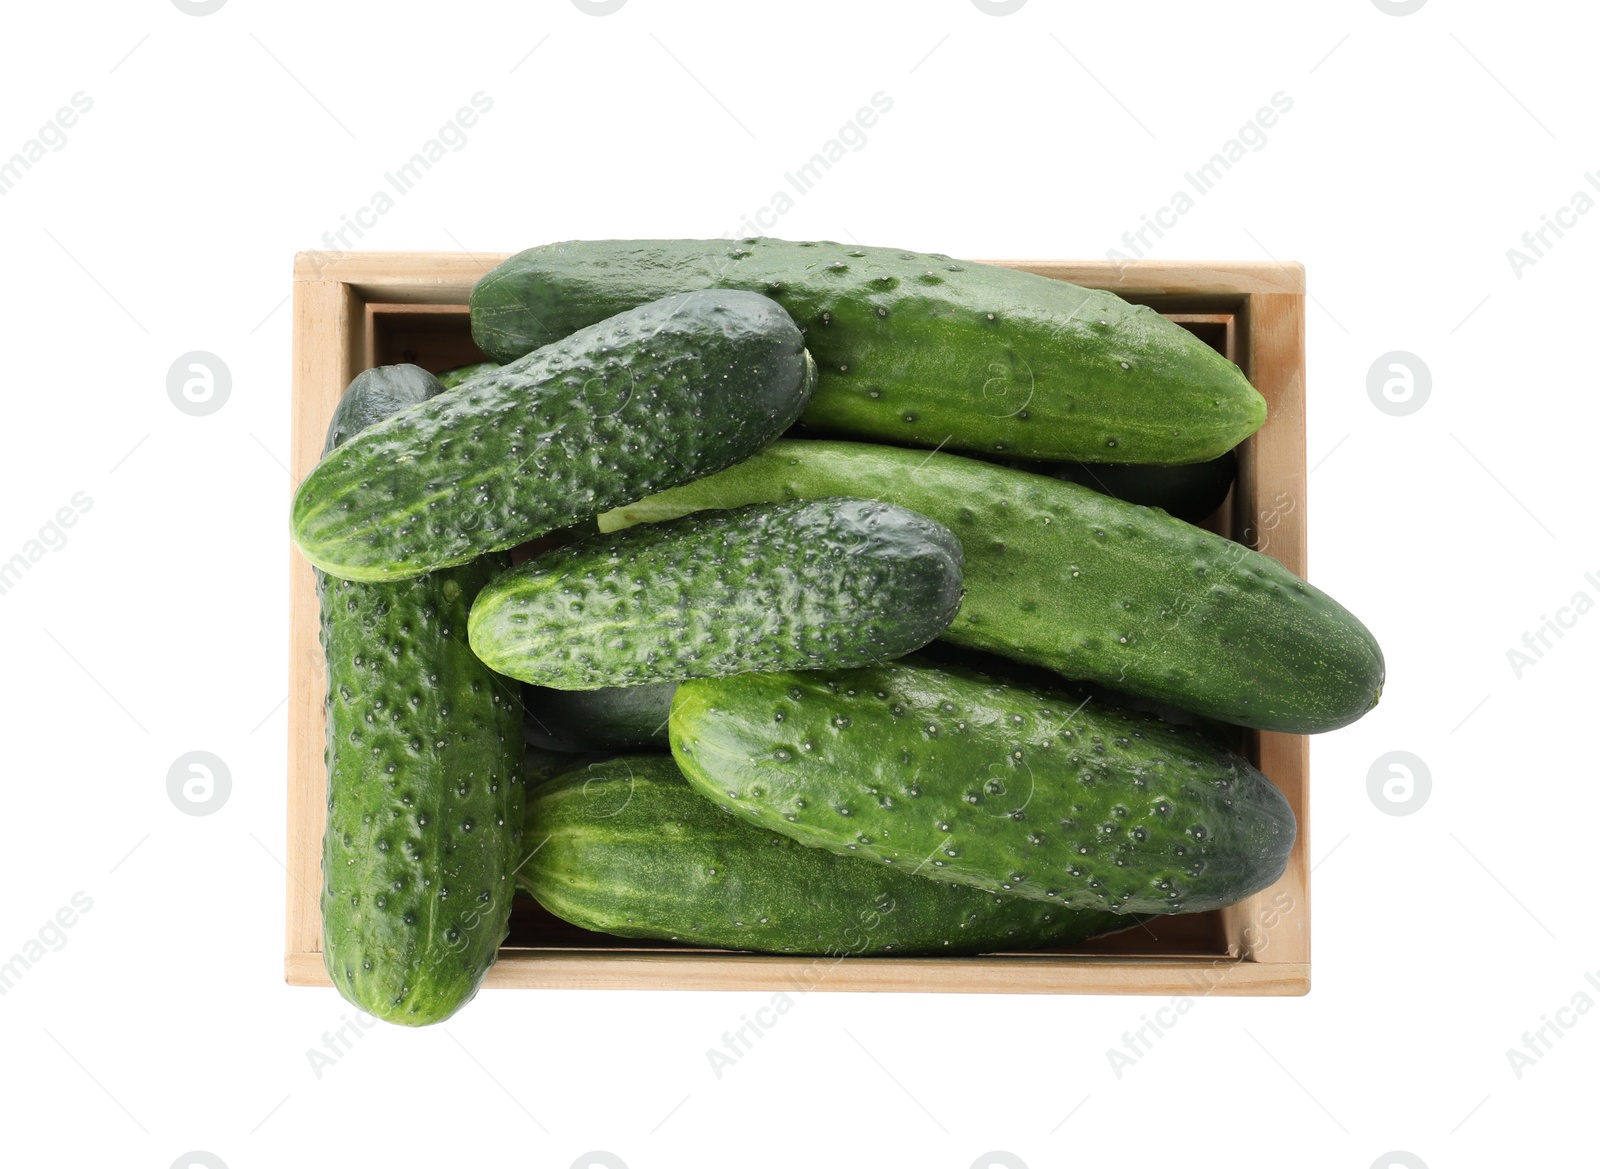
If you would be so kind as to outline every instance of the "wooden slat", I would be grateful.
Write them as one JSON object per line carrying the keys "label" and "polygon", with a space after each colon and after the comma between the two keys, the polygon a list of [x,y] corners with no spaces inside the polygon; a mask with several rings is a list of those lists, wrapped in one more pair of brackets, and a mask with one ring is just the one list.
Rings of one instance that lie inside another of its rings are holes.
{"label": "wooden slat", "polygon": [[[1302,294],[1305,288],[1301,265],[1270,262],[1097,261],[1071,260],[972,260],[1017,269],[1129,295],[1188,295],[1237,296],[1275,293]],[[324,253],[310,252],[296,255],[296,281],[337,281],[351,284],[366,300],[411,303],[464,303],[472,286],[480,277],[509,257],[509,252],[480,254],[379,252]]]}
{"label": "wooden slat", "polygon": [[328,253],[299,253],[294,261],[296,282],[339,282],[349,285],[364,301],[414,304],[465,304],[471,289],[478,279],[507,258],[507,254],[491,254],[372,252]]}
{"label": "wooden slat", "polygon": [[[1268,401],[1268,422],[1240,449],[1240,470],[1235,492],[1233,530],[1240,538],[1302,576],[1306,575],[1307,492],[1305,425],[1304,295],[1276,293],[1250,296],[1246,315],[1247,373]],[[1261,963],[1310,964],[1309,846],[1309,742],[1308,737],[1259,731],[1256,735],[1256,765],[1280,787],[1295,813],[1299,829],[1285,874],[1274,886],[1223,911],[1224,932],[1229,951]]]}
{"label": "wooden slat", "polygon": [[[564,951],[540,952],[504,951],[483,982],[488,988],[595,990],[803,991],[889,992],[1275,996],[1304,995],[1309,989],[1309,968],[1303,965],[1215,960],[1104,960],[1017,956],[964,959],[812,959],[751,955],[712,956],[677,953]],[[290,985],[329,986],[319,955],[291,955],[285,972]]]}
{"label": "wooden slat", "polygon": [[390,315],[398,315],[412,317],[437,317],[443,319],[471,316],[466,302],[437,304],[423,303],[377,303],[369,302],[364,305],[366,315],[369,320]]}
{"label": "wooden slat", "polygon": [[[321,924],[319,903],[321,842],[325,820],[324,709],[325,675],[319,637],[319,607],[312,569],[290,544],[290,695],[288,709],[287,905],[286,928],[289,952],[318,952],[320,966]],[[306,281],[294,285],[294,342],[291,424],[291,470],[296,487],[320,458],[328,421],[342,393],[358,369],[357,337],[361,319],[360,304],[345,284]]]}
{"label": "wooden slat", "polygon": [[1304,271],[1300,265],[1269,262],[1103,261],[1040,260],[1036,261],[972,260],[1009,267],[1087,286],[1112,290],[1123,296],[1196,296],[1231,297],[1278,293],[1301,294],[1304,290]]}

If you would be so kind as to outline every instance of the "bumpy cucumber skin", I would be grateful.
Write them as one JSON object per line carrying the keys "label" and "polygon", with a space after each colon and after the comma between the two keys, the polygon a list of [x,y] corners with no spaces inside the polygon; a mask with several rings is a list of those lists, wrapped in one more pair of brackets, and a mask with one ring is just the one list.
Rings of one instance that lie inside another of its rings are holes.
{"label": "bumpy cucumber skin", "polygon": [[484,361],[456,367],[443,371],[436,376],[445,389],[452,389],[478,376],[502,368],[498,362]]}
{"label": "bumpy cucumber skin", "polygon": [[925,513],[954,531],[964,546],[966,599],[944,638],[1238,725],[1292,733],[1325,732],[1351,723],[1377,703],[1385,676],[1384,657],[1368,629],[1341,605],[1267,556],[1151,509],[1125,503],[1071,483],[955,456],[851,443],[783,439],[735,468],[600,517],[602,530],[757,501],[849,494],[880,499]]}
{"label": "bumpy cucumber skin", "polygon": [[804,408],[814,381],[814,368],[793,322],[775,302],[737,290],[677,295],[621,314],[370,426],[321,462],[300,486],[294,501],[291,531],[302,552],[314,565],[338,576],[366,581],[403,578],[507,548],[622,503],[720,469],[758,450],[790,425]]}
{"label": "bumpy cucumber skin", "polygon": [[469,624],[469,642],[481,660],[500,673],[548,688],[575,690],[761,671],[856,666],[885,661],[924,646],[946,629],[961,603],[961,546],[948,529],[911,510],[871,500],[832,498],[754,505],[581,540],[546,553],[500,576],[477,597]]}
{"label": "bumpy cucumber skin", "polygon": [[1213,459],[1255,432],[1265,419],[1265,401],[1234,364],[1158,313],[1103,292],[1020,271],[885,248],[759,238],[742,240],[573,241],[532,248],[509,259],[478,282],[471,296],[472,326],[480,349],[506,361],[613,313],[684,288],[735,288],[761,292],[784,304],[799,325],[820,368],[819,387],[803,422],[817,431],[1006,456],[1122,463],[1177,464]]}
{"label": "bumpy cucumber skin", "polygon": [[[475,592],[509,561],[498,555],[403,582],[360,583],[317,574],[328,679],[326,704],[328,800],[323,856],[323,956],[334,985],[356,1007],[393,1023],[422,1026],[448,1018],[473,996],[507,932],[522,823],[520,707],[514,688],[476,660],[465,643],[466,618]],[[439,392],[430,375],[389,368],[369,371],[351,384],[330,427],[329,447],[397,408]]]}
{"label": "bumpy cucumber skin", "polygon": [[530,686],[525,689],[524,703],[531,730],[539,736],[539,741],[555,748],[570,751],[622,751],[649,748],[668,749],[667,721],[677,684],[671,681],[624,687],[608,687],[584,691],[566,691]]}
{"label": "bumpy cucumber skin", "polygon": [[1272,884],[1283,873],[1295,836],[1295,817],[1281,793],[1245,760],[1150,715],[1087,704],[1078,707],[1046,692],[1010,686],[976,674],[905,662],[859,670],[757,675],[685,683],[680,689],[670,725],[673,754],[695,790],[752,823],[839,854],[872,856],[917,873],[1080,908],[1154,914],[1202,911],[1229,905]]}
{"label": "bumpy cucumber skin", "polygon": [[520,713],[514,687],[479,663],[465,643],[464,630],[472,596],[497,571],[496,556],[410,581],[374,585],[324,577],[323,638],[329,668],[328,723],[329,804],[323,863],[324,960],[334,983],[352,1003],[387,1021],[422,1026],[447,1018],[472,997],[506,936],[520,839],[522,797]]}
{"label": "bumpy cucumber skin", "polygon": [[839,856],[754,827],[720,810],[691,789],[668,756],[635,756],[615,759],[552,780],[530,796],[524,838],[532,854],[518,873],[518,884],[552,913],[580,927],[635,938],[650,938],[740,950],[811,955],[957,955],[1068,944],[1137,924],[1138,918],[999,895],[917,875],[866,859]]}

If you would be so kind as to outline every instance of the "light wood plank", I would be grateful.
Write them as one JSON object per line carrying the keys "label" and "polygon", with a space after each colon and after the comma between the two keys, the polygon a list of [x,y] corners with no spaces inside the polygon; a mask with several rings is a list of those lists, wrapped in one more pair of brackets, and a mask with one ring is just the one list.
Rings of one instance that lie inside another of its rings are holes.
{"label": "light wood plank", "polygon": [[[1240,477],[1235,492],[1233,530],[1240,538],[1302,576],[1306,574],[1307,491],[1305,428],[1305,296],[1274,293],[1250,296],[1245,314],[1246,371],[1268,402],[1268,421],[1240,450]],[[1230,952],[1262,963],[1310,964],[1309,844],[1309,742],[1308,737],[1259,731],[1255,736],[1257,764],[1285,794],[1300,828],[1284,875],[1274,886],[1222,912],[1224,935]]]}
{"label": "light wood plank", "polygon": [[365,301],[411,304],[465,304],[474,283],[509,255],[493,254],[374,252],[329,253],[307,252],[295,256],[295,282],[340,282],[348,285]]}
{"label": "light wood plank", "polygon": [[[927,993],[987,993],[1263,996],[1301,996],[1309,991],[1309,968],[1301,964],[1214,960],[1114,960],[1016,956],[957,959],[811,959],[750,955],[710,956],[672,953],[505,950],[483,983],[490,988],[586,990],[785,991],[793,994],[809,991]],[[290,955],[286,981],[296,986],[331,986],[318,954]]]}
{"label": "light wood plank", "polygon": [[[287,904],[286,923],[287,947],[290,952],[321,950],[321,924],[319,900],[321,844],[325,816],[324,713],[325,674],[319,636],[319,609],[313,571],[290,543],[290,694],[288,710]],[[294,343],[291,426],[291,471],[296,488],[320,458],[329,418],[349,381],[357,371],[360,305],[346,284],[306,281],[294,286]]]}
{"label": "light wood plank", "polygon": [[[1184,295],[1237,296],[1270,293],[1303,294],[1304,268],[1297,263],[1257,262],[1225,262],[1069,260],[988,260],[969,260],[1018,269],[1094,287],[1112,289],[1123,295]],[[309,252],[296,255],[295,276],[296,281],[338,281],[352,285],[367,300],[403,303],[464,303],[475,281],[509,257],[509,252],[480,254],[380,252],[319,253]]]}
{"label": "light wood plank", "polygon": [[1114,291],[1123,296],[1189,296],[1226,297],[1275,293],[1299,294],[1304,292],[1304,269],[1298,263],[1244,262],[1135,261],[1129,262],[1048,260],[1026,261],[983,260],[975,261],[1010,267],[1082,285]]}

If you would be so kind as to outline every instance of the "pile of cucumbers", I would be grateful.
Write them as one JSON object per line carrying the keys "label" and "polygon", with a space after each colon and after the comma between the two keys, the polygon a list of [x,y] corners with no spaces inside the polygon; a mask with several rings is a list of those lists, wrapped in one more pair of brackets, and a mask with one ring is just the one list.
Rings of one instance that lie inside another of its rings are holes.
{"label": "pile of cucumbers", "polygon": [[1385,675],[1380,647],[1356,617],[1274,560],[1196,526],[1227,496],[1236,446],[1264,423],[1266,403],[1235,366],[1151,309],[1045,277],[927,254],[762,238],[739,241],[598,241],[547,245],[518,254],[484,277],[470,299],[473,335],[488,361],[438,377],[412,365],[367,370],[351,384],[330,424],[325,455],[294,496],[292,537],[317,572],[327,670],[328,813],[323,862],[324,957],[333,982],[354,1005],[389,1021],[420,1026],[447,1018],[475,993],[505,936],[517,891],[584,929],[706,947],[802,955],[948,955],[1058,947],[1166,914],[1218,909],[1270,886],[1284,871],[1297,829],[1287,800],[1240,752],[1240,727],[1308,734],[1346,726],[1377,703]]}

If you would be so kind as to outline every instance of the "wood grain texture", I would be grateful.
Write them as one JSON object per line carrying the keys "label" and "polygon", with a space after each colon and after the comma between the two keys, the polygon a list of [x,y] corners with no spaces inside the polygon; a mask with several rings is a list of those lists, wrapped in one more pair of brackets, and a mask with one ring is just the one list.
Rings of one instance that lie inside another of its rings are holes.
{"label": "wood grain texture", "polygon": [[[1301,827],[1286,873],[1276,886],[1215,916],[1219,956],[1146,952],[1140,943],[1123,942],[1132,951],[1095,955],[1054,953],[973,958],[816,960],[610,945],[603,949],[517,947],[505,948],[484,985],[496,988],[923,991],[999,993],[1297,995],[1309,990],[1309,746],[1305,736],[1253,734],[1254,759],[1288,797]],[[1303,269],[1297,264],[1070,261],[986,261],[1118,292],[1200,325],[1226,327],[1226,348],[1268,400],[1268,423],[1240,449],[1240,474],[1225,527],[1303,576],[1306,570],[1306,493]],[[296,257],[292,466],[296,485],[318,461],[328,418],[351,377],[377,360],[407,359],[406,354],[447,356],[452,365],[473,355],[463,307],[475,281],[506,256],[433,253],[306,253]],[[320,951],[321,838],[325,821],[324,678],[313,575],[291,550],[288,861],[285,977],[293,985],[329,986]]]}
{"label": "wood grain texture", "polygon": [[[1239,540],[1277,559],[1297,575],[1306,576],[1307,503],[1306,498],[1304,295],[1273,293],[1250,296],[1246,316],[1247,373],[1268,402],[1268,421],[1240,450],[1239,478],[1234,495],[1233,530]],[[1223,911],[1223,924],[1229,952],[1259,963],[1310,963],[1309,846],[1309,737],[1258,731],[1254,736],[1256,765],[1275,782],[1292,806],[1299,828],[1285,874],[1274,886]]]}
{"label": "wood grain texture", "polygon": [[[288,720],[287,896],[286,934],[289,952],[316,952],[320,963],[321,937],[321,845],[325,816],[324,717],[325,673],[319,637],[319,606],[312,569],[290,543],[290,689]],[[357,345],[362,306],[346,284],[309,280],[294,285],[291,463],[293,485],[298,486],[320,458],[329,418],[347,385],[362,366]]]}
{"label": "wood grain texture", "polygon": [[417,253],[391,252],[300,252],[295,259],[294,278],[296,282],[336,282],[348,285],[363,301],[414,304],[466,304],[472,287],[483,275],[507,258],[509,254]]}
{"label": "wood grain texture", "polygon": [[978,261],[1018,269],[1095,288],[1107,289],[1123,296],[1201,296],[1234,297],[1279,293],[1303,294],[1304,272],[1302,265],[1273,262],[1099,261],[1036,260],[1026,261],[984,260]]}
{"label": "wood grain texture", "polygon": [[[1305,965],[1232,960],[1102,959],[1018,955],[977,958],[813,959],[746,954],[686,954],[643,951],[547,951],[505,950],[482,984],[489,989],[625,990],[949,993],[994,993],[1225,996],[1296,996],[1309,991],[1309,969]],[[329,986],[319,955],[290,954],[285,979],[296,986]]]}
{"label": "wood grain texture", "polygon": [[[1304,270],[1299,264],[1274,262],[1226,262],[1071,260],[974,260],[968,261],[993,264],[1114,291],[1122,295],[1204,295],[1235,296],[1273,293],[1304,294]],[[354,285],[367,300],[426,303],[463,303],[476,280],[509,257],[510,253],[305,252],[295,256],[295,281],[336,281]],[[402,294],[390,297],[377,294],[387,290]]]}

